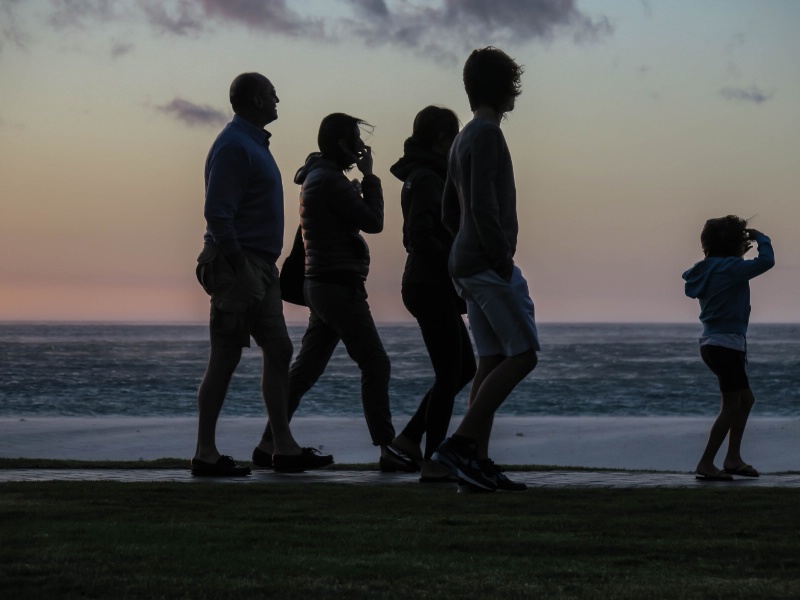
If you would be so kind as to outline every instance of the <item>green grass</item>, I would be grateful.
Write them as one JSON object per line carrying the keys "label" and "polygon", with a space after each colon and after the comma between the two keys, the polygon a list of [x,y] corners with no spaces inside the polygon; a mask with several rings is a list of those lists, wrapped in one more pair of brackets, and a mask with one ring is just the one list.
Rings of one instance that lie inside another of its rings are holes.
{"label": "green grass", "polygon": [[0,484],[0,598],[282,598],[398,598],[510,599],[517,598],[800,598],[800,489],[541,489],[522,494],[456,494],[451,486],[225,483],[16,482]]}

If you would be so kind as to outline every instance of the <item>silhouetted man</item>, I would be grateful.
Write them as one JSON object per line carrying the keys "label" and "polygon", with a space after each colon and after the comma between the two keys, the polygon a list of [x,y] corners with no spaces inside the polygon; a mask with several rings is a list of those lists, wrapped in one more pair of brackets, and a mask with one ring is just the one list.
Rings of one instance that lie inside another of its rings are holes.
{"label": "silhouetted man", "polygon": [[204,249],[198,258],[197,277],[211,297],[210,333],[211,348],[208,366],[198,392],[199,423],[196,452],[190,466],[194,475],[249,475],[250,468],[235,463],[232,457],[219,454],[215,439],[216,425],[231,378],[240,360],[243,347],[249,347],[251,335],[263,352],[262,392],[274,437],[274,455],[262,457],[257,446],[253,457],[279,471],[290,472],[326,466],[334,459],[311,448],[301,448],[290,431],[287,414],[288,370],[293,350],[284,319],[276,262],[282,250],[284,221],[282,177],[269,148],[270,133],[262,128],[277,119],[278,99],[275,88],[267,78],[257,73],[245,73],[235,78],[230,89],[230,100],[235,116],[219,135],[210,149],[205,166],[206,193],[204,214],[207,224]]}

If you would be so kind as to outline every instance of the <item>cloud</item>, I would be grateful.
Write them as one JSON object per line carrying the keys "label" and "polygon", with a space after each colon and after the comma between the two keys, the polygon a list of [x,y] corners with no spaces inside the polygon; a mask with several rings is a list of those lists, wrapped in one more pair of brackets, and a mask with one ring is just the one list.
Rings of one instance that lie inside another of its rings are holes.
{"label": "cloud", "polygon": [[731,36],[726,46],[726,52],[730,53],[741,47],[745,46],[747,42],[746,34],[743,32],[737,32]]}
{"label": "cloud", "polygon": [[259,31],[284,35],[292,37],[324,37],[324,27],[322,19],[303,16],[289,7],[287,0],[136,0],[147,22],[158,32],[184,36],[208,32],[214,24],[220,24],[240,26]]}
{"label": "cloud", "polygon": [[190,126],[218,126],[226,124],[229,120],[229,116],[227,113],[206,105],[198,105],[186,100],[179,98],[175,98],[169,104],[154,107],[158,110]]}
{"label": "cloud", "polygon": [[70,27],[84,28],[88,26],[89,22],[109,22],[121,17],[114,9],[114,0],[50,0],[54,7],[48,18],[49,22],[57,29],[62,29]]}
{"label": "cloud", "polygon": [[748,102],[759,105],[769,100],[774,96],[774,92],[766,93],[755,85],[751,85],[749,88],[729,87],[722,88],[719,93],[724,98],[731,101]]}
{"label": "cloud", "polygon": [[180,36],[195,34],[203,31],[205,21],[199,7],[199,3],[188,0],[173,0],[169,1],[151,0],[138,0],[138,4],[144,15],[147,22],[159,33],[168,33]]}
{"label": "cloud", "polygon": [[396,2],[390,5],[384,0],[346,0],[356,11],[356,18],[349,21],[351,32],[373,46],[388,44],[412,50],[419,54],[433,53],[435,58],[454,60],[462,56],[465,50],[482,45],[521,45],[537,39],[549,40],[561,32],[570,33],[576,42],[595,41],[612,33],[613,27],[606,17],[593,20],[580,11],[572,0],[446,0],[433,7],[430,3],[417,4]]}
{"label": "cloud", "polygon": [[26,48],[30,41],[30,37],[18,24],[14,10],[16,6],[21,3],[21,0],[0,0],[0,33],[0,55],[2,52],[6,42],[10,42],[20,48]]}
{"label": "cloud", "polygon": [[134,50],[134,45],[130,43],[114,42],[111,49],[111,56],[114,58],[118,58],[130,53]]}
{"label": "cloud", "polygon": [[202,0],[200,4],[205,16],[222,21],[244,25],[252,29],[296,37],[316,37],[325,36],[324,22],[321,18],[304,17],[299,13],[289,8],[287,0],[271,0],[267,2],[260,0]]}
{"label": "cloud", "polygon": [[[163,35],[188,36],[212,35],[215,28],[221,26],[243,27],[257,32],[318,41],[335,42],[344,39],[357,39],[371,47],[388,45],[440,62],[451,62],[462,58],[469,49],[484,45],[517,46],[536,40],[549,40],[559,35],[570,35],[575,42],[597,41],[611,34],[614,28],[606,17],[592,18],[578,8],[576,0],[329,0],[316,6],[324,7],[326,14],[303,14],[310,4],[282,0],[131,0],[123,4],[113,0],[51,0],[51,8],[46,20],[56,29],[86,28],[96,23],[139,20],[150,26],[155,33]],[[22,0],[1,0],[3,7],[12,7]]]}

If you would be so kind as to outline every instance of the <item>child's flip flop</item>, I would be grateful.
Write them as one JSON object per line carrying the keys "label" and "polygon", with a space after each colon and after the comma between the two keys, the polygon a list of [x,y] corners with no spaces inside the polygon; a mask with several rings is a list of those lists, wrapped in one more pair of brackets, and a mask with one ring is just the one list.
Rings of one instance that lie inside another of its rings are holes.
{"label": "child's flip flop", "polygon": [[746,477],[752,477],[756,478],[760,476],[758,471],[750,465],[743,465],[733,469],[727,468],[723,471],[728,474]]}

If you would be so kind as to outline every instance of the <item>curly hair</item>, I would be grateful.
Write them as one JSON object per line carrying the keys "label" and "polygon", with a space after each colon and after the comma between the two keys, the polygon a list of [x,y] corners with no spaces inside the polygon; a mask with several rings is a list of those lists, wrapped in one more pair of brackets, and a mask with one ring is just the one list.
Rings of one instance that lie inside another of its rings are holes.
{"label": "curly hair", "polygon": [[467,59],[463,71],[463,81],[472,111],[482,106],[488,106],[499,112],[507,111],[508,100],[521,95],[521,79],[524,69],[503,51],[495,47],[488,47],[474,50]]}
{"label": "curly hair", "polygon": [[700,240],[705,255],[709,257],[722,257],[741,256],[744,245],[748,243],[747,221],[735,215],[729,215],[724,217],[707,220],[702,231]]}

